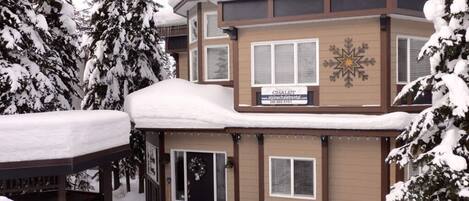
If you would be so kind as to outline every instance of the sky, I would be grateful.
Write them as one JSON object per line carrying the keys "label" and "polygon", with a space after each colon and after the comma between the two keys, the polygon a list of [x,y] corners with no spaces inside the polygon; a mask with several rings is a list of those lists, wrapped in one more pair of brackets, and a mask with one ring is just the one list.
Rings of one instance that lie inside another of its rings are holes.
{"label": "sky", "polygon": [[[158,18],[159,23],[164,24],[180,24],[185,23],[186,20],[182,17],[178,15],[173,13],[173,11],[172,7],[168,4],[168,0],[155,0],[164,7],[159,10],[158,14],[159,20]],[[85,0],[72,0],[73,5],[74,5],[77,10],[82,10],[88,7],[84,1]]]}

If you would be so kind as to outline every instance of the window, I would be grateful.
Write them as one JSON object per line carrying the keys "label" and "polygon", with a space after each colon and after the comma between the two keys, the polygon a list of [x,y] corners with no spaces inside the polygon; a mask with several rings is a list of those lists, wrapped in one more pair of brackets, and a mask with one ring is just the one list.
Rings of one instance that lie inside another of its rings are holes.
{"label": "window", "polygon": [[269,166],[270,173],[270,177],[269,181],[270,185],[270,196],[275,197],[293,198],[308,199],[315,199],[316,188],[315,177],[316,176],[315,159],[307,158],[274,157],[270,157],[270,168]]}
{"label": "window", "polygon": [[229,76],[230,69],[229,68],[229,45],[214,45],[210,46],[205,46],[205,81],[226,81],[230,79]]}
{"label": "window", "polygon": [[251,48],[252,60],[252,86],[271,86],[304,85],[317,85],[319,81],[318,80],[319,63],[318,42],[315,38],[310,40],[288,41],[263,42],[259,43],[253,43]]}
{"label": "window", "polygon": [[205,19],[205,38],[208,39],[223,38],[228,36],[222,32],[224,31],[218,27],[218,22],[217,13],[215,12],[208,12],[210,13],[205,13],[204,17]]}
{"label": "window", "polygon": [[419,61],[417,60],[419,52],[426,42],[428,40],[424,38],[412,37],[406,37],[398,36],[397,41],[397,84],[406,84],[417,79],[417,78],[431,74],[430,73],[430,66],[429,59],[425,58]]}
{"label": "window", "polygon": [[198,27],[197,16],[195,16],[190,19],[189,20],[189,39],[190,43],[196,42],[198,37]]}
{"label": "window", "polygon": [[194,49],[190,51],[190,70],[189,74],[190,81],[195,82],[199,81],[198,80],[198,50],[196,49]]}
{"label": "window", "polygon": [[410,162],[411,163],[408,163],[406,167],[405,176],[406,180],[408,180],[412,177],[417,176],[423,172],[423,164],[418,164]]}

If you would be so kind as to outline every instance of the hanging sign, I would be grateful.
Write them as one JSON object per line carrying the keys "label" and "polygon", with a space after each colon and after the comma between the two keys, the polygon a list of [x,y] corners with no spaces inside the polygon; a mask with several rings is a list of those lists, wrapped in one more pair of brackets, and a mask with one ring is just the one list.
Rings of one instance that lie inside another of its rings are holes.
{"label": "hanging sign", "polygon": [[159,184],[159,149],[155,146],[152,144],[148,142],[146,142],[146,173],[148,177],[156,183]]}
{"label": "hanging sign", "polygon": [[308,104],[308,92],[307,87],[263,87],[261,93],[261,103],[264,105],[304,105]]}

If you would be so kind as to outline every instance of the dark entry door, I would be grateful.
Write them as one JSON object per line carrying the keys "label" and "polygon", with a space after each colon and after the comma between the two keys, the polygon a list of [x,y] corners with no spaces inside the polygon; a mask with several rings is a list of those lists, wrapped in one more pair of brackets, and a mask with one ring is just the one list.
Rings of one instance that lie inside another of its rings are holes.
{"label": "dark entry door", "polygon": [[186,152],[187,156],[186,160],[187,164],[187,191],[188,201],[214,201],[214,184],[213,153],[206,153]]}

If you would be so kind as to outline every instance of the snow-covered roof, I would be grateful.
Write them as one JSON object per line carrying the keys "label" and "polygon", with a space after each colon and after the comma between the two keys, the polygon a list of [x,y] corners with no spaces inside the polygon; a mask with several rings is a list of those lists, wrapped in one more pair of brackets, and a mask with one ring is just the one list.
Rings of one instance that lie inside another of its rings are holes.
{"label": "snow-covered roof", "polygon": [[0,162],[12,162],[36,160],[55,159],[71,158],[124,145],[129,144],[130,121],[128,115],[123,112],[99,110],[101,111],[69,111],[0,116]]}
{"label": "snow-covered roof", "polygon": [[342,129],[365,130],[400,130],[405,128],[414,116],[410,114],[402,112],[393,113],[382,115],[362,115],[340,114],[287,114],[239,113],[234,110],[233,97],[233,89],[216,85],[199,85],[180,79],[173,79],[160,82],[151,86],[135,92],[126,97],[125,104],[125,111],[129,113],[131,120],[135,122],[137,128],[162,128],[189,129],[198,128],[202,129],[207,128],[219,128],[221,129],[230,127],[253,128],[300,128],[323,129]]}

